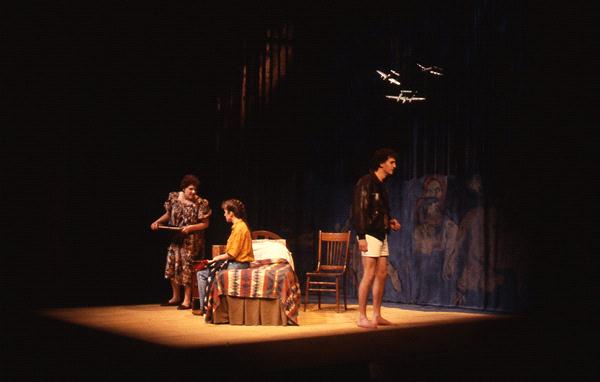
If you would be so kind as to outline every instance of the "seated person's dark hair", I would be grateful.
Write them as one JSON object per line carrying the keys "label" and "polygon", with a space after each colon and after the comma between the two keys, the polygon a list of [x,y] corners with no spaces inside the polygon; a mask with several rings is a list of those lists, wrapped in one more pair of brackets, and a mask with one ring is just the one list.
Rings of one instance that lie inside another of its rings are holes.
{"label": "seated person's dark hair", "polygon": [[223,209],[230,212],[233,212],[236,217],[243,220],[246,220],[246,210],[245,206],[240,200],[234,199],[229,199],[222,202],[221,207]]}

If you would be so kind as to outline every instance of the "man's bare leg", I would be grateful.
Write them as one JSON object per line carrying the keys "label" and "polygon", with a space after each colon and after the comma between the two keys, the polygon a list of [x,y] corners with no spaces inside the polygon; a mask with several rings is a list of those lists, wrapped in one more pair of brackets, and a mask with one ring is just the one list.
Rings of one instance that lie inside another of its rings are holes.
{"label": "man's bare leg", "polygon": [[363,275],[359,287],[359,318],[356,324],[360,327],[367,328],[376,328],[377,324],[367,319],[366,310],[368,296],[374,281],[376,264],[376,259],[364,256],[362,257],[363,267]]}
{"label": "man's bare leg", "polygon": [[385,283],[387,276],[387,270],[388,266],[387,257],[379,257],[376,264],[375,271],[375,277],[373,283],[373,322],[379,325],[391,325],[391,322],[382,317],[381,312],[382,299],[385,287]]}

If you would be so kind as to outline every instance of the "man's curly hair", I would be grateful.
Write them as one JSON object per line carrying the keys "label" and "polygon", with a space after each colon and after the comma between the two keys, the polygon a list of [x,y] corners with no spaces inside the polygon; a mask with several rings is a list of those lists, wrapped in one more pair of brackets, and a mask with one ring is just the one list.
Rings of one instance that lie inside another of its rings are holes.
{"label": "man's curly hair", "polygon": [[386,162],[390,157],[398,160],[398,154],[394,150],[387,148],[381,148],[376,150],[373,155],[371,161],[371,169],[375,171],[379,168],[380,164]]}

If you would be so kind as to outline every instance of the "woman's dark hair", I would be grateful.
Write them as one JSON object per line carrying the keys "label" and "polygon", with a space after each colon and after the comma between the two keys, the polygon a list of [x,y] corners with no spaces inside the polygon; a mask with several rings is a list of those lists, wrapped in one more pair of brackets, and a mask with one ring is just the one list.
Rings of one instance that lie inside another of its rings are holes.
{"label": "woman's dark hair", "polygon": [[227,211],[232,212],[236,217],[245,221],[247,218],[245,205],[239,200],[235,199],[229,199],[222,202],[221,208]]}
{"label": "woman's dark hair", "polygon": [[376,150],[373,155],[371,161],[371,169],[376,170],[379,168],[380,164],[386,162],[390,157],[395,159],[397,162],[398,158],[398,154],[394,150],[387,148],[381,148]]}
{"label": "woman's dark hair", "polygon": [[196,176],[191,174],[186,174],[182,179],[180,185],[180,189],[182,190],[186,188],[191,185],[194,185],[198,190],[200,181],[199,180]]}

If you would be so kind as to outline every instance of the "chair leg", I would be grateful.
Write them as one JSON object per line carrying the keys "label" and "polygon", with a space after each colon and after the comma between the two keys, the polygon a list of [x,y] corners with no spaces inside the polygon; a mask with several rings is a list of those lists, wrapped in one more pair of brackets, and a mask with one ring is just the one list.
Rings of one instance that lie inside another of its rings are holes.
{"label": "chair leg", "polygon": [[343,278],[343,290],[344,306],[344,310],[347,310],[347,298],[346,294],[347,286],[347,277],[346,273],[344,273]]}
{"label": "chair leg", "polygon": [[340,277],[337,277],[335,278],[336,282],[336,309],[339,314],[340,311],[339,292],[340,287],[339,278]]}
{"label": "chair leg", "polygon": [[307,307],[309,295],[310,277],[311,276],[308,276],[306,282],[306,286],[304,304],[304,310],[305,312]]}

